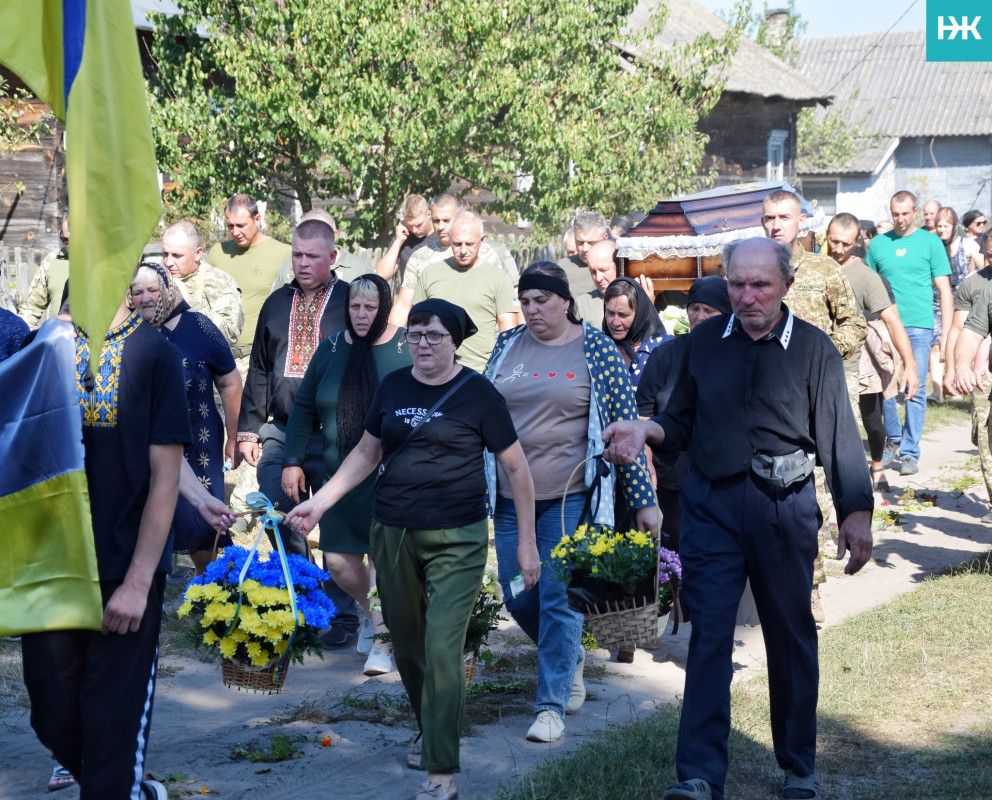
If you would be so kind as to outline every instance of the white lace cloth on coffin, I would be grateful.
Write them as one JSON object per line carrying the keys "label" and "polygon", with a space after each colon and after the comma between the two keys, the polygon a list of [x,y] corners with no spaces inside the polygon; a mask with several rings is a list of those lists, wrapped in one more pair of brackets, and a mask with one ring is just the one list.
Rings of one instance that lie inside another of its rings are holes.
{"label": "white lace cloth on coffin", "polygon": [[[729,230],[711,234],[652,237],[622,237],[617,240],[617,256],[633,261],[642,260],[650,256],[657,256],[663,259],[720,255],[724,246],[730,242],[765,235],[761,225],[733,230]],[[826,218],[822,209],[817,207],[813,215],[807,217],[799,226],[799,237],[811,231],[820,230]]]}

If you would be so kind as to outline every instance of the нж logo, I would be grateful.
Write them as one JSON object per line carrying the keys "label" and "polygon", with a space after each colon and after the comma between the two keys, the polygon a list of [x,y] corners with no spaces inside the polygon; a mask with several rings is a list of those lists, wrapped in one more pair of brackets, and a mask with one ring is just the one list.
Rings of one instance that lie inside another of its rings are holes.
{"label": "\u043d\u0436 logo", "polygon": [[970,37],[976,40],[983,39],[977,29],[978,24],[982,18],[981,16],[975,16],[971,18],[964,16],[960,17],[960,22],[953,16],[938,16],[938,34],[937,38],[940,40],[945,40],[945,33],[949,33],[946,40],[954,40],[960,32],[962,40],[966,40]]}

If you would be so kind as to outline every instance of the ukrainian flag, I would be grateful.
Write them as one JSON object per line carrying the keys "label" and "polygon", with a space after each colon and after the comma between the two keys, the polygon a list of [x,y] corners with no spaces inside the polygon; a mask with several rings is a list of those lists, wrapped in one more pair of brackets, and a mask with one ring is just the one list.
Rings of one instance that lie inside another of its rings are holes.
{"label": "ukrainian flag", "polygon": [[161,215],[159,184],[136,35],[128,0],[0,0],[0,62],[17,74],[66,126],[66,161],[72,241],[70,276],[72,314],[75,322],[90,333],[91,341],[102,341],[128,285],[143,248]]}
{"label": "ukrainian flag", "polygon": [[0,465],[0,550],[0,635],[64,629],[100,629],[103,614],[85,470],[81,417],[78,405],[73,327],[60,320],[46,321],[32,345],[0,364]]}

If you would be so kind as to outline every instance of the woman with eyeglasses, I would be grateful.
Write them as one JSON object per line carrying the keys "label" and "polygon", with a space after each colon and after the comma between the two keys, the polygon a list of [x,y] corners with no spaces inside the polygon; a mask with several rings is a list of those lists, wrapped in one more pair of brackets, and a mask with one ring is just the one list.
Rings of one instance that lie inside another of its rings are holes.
{"label": "woman with eyeglasses", "polygon": [[[611,469],[602,481],[594,461],[581,462],[603,450],[601,433],[612,421],[637,418],[635,398],[626,363],[612,340],[599,328],[577,320],[565,271],[551,262],[536,262],[523,271],[518,287],[519,304],[526,324],[500,334],[485,374],[506,400],[534,478],[535,509],[531,495],[521,496],[496,464],[486,464],[491,493],[496,495],[494,526],[499,577],[507,610],[537,646],[538,682],[534,709],[536,717],[526,735],[529,741],[556,742],[564,732],[564,715],[579,711],[586,694],[583,678],[582,615],[568,607],[565,585],[550,572],[541,576],[537,591],[513,596],[510,583],[516,573],[514,560],[524,514],[536,513],[538,552],[544,562],[565,533],[572,535],[581,521],[613,526],[615,483],[620,482],[624,503],[639,529],[657,534],[661,522],[653,484],[643,452],[633,465]],[[588,496],[598,484],[600,501],[588,520],[580,520]]]}
{"label": "woman with eyeglasses", "polygon": [[[405,331],[387,322],[392,305],[389,284],[376,274],[365,274],[352,282],[348,289],[346,328],[321,341],[298,388],[287,424],[281,488],[295,504],[308,494],[303,466],[312,432],[319,429],[322,433],[325,480],[334,475],[363,434],[363,424],[382,376],[411,364],[410,351],[404,336]],[[326,568],[340,588],[349,594],[364,611],[357,650],[367,657],[363,672],[367,675],[383,675],[394,670],[389,643],[372,641],[373,634],[386,632],[381,613],[370,608],[369,591],[375,583],[374,560],[366,566],[375,482],[371,475],[321,517],[319,544]]]}
{"label": "woman with eyeglasses", "polygon": [[488,550],[487,494],[483,465],[484,450],[494,453],[519,504],[519,546],[516,553],[516,569],[523,577],[527,591],[537,583],[540,567],[533,522],[533,484],[526,460],[503,397],[481,376],[456,362],[455,351],[477,328],[463,309],[436,297],[413,305],[406,334],[414,365],[383,377],[365,420],[363,436],[334,475],[312,498],[291,510],[285,521],[304,534],[320,521],[322,515],[378,467],[369,552],[377,567],[377,580],[385,623],[391,632],[394,658],[421,730],[408,755],[408,766],[429,772],[417,791],[416,800],[452,800],[457,794],[452,775],[459,770],[459,739],[465,703],[464,648],[468,622],[481,587]]}

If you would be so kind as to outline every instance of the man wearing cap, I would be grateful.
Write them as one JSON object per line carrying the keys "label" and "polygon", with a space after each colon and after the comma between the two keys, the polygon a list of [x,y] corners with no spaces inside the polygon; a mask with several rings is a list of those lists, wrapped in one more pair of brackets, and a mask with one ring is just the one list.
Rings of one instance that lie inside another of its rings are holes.
{"label": "man wearing cap", "polygon": [[497,333],[515,326],[517,322],[517,310],[513,286],[509,278],[500,268],[489,263],[480,262],[479,254],[484,238],[482,220],[473,212],[461,211],[452,219],[449,232],[453,256],[429,265],[422,274],[414,295],[415,304],[436,296],[463,308],[474,321],[479,331],[458,348],[457,355],[459,362],[478,372],[483,370],[496,342]]}
{"label": "man wearing cap", "polygon": [[772,736],[776,760],[785,773],[781,796],[787,800],[820,797],[815,770],[818,676],[817,633],[809,602],[819,519],[811,468],[817,458],[824,466],[840,519],[838,557],[851,550],[846,573],[855,574],[871,557],[872,491],[862,445],[847,393],[842,360],[824,332],[794,316],[783,300],[793,282],[789,249],[769,239],[756,238],[730,244],[723,253],[733,314],[701,322],[689,336],[675,388],[664,412],[648,421],[623,421],[609,426],[603,434],[608,461],[630,464],[647,442],[653,447],[687,445],[691,468],[681,485],[683,590],[692,609],[692,625],[676,757],[677,782],[661,796],[666,800],[722,800],[727,769],[733,641],[737,611],[746,581],[750,580],[766,644]]}

